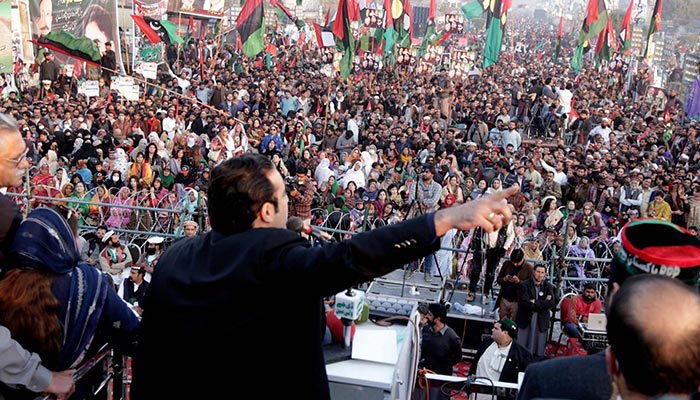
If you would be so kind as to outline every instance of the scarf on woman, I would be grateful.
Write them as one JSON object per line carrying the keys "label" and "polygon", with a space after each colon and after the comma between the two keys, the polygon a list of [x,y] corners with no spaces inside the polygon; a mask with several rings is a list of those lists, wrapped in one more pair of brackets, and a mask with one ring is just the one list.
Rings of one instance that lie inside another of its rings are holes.
{"label": "scarf on woman", "polygon": [[38,208],[31,212],[22,222],[18,229],[16,239],[13,244],[12,253],[22,256],[22,267],[48,270],[57,275],[69,274],[69,287],[53,286],[52,290],[61,305],[58,314],[63,328],[62,349],[56,370],[65,370],[79,363],[94,336],[107,295],[107,290],[111,290],[103,276],[93,267],[86,263],[80,262],[80,255],[72,232],[65,219],[51,208]]}

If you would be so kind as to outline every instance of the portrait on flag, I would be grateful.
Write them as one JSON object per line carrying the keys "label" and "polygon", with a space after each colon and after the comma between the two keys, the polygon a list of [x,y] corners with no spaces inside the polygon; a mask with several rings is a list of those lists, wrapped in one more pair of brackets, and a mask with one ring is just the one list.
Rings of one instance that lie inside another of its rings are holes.
{"label": "portrait on flag", "polygon": [[428,44],[426,48],[426,52],[423,58],[425,62],[432,64],[438,64],[440,63],[445,49],[444,46],[431,44]]}
{"label": "portrait on flag", "polygon": [[407,47],[399,47],[397,51],[396,63],[402,65],[415,65],[416,63],[418,54],[416,49],[414,49]]}
{"label": "portrait on flag", "polygon": [[362,22],[363,20],[363,26],[367,28],[378,28],[382,27],[385,18],[384,15],[385,11],[383,9],[369,8],[365,8],[363,11]]}
{"label": "portrait on flag", "polygon": [[460,15],[456,14],[446,14],[444,18],[444,26],[443,30],[445,33],[458,34],[464,32],[464,17]]}

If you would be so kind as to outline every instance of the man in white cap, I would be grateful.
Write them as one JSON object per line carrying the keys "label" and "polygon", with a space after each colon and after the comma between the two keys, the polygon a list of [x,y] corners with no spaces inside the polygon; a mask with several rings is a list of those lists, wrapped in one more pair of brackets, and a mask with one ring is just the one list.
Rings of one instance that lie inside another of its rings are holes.
{"label": "man in white cap", "polygon": [[610,119],[607,117],[602,117],[600,124],[591,130],[589,134],[589,140],[594,142],[596,135],[601,135],[606,144],[606,146],[609,145],[609,138],[612,131],[610,127]]}
{"label": "man in white cap", "polygon": [[137,263],[137,266],[142,267],[145,272],[145,281],[150,283],[151,276],[158,261],[163,253],[163,249],[164,237],[160,236],[151,236],[146,242],[146,247],[144,253],[140,257]]}
{"label": "man in white cap", "polygon": [[133,264],[133,259],[128,249],[120,243],[118,234],[115,231],[111,230],[104,234],[102,241],[106,244],[105,248],[100,254],[99,259],[99,263],[102,271],[106,273],[112,280],[116,290],[124,279],[129,276],[129,272],[128,268]]}

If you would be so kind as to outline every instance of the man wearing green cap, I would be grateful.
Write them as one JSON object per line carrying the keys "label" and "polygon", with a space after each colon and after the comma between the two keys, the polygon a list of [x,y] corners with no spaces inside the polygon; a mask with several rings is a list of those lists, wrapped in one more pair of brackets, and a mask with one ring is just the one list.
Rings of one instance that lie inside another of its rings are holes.
{"label": "man wearing green cap", "polygon": [[495,323],[490,337],[484,340],[481,344],[473,363],[474,368],[470,370],[471,374],[480,377],[485,377],[495,381],[517,383],[519,373],[524,372],[528,364],[533,360],[530,352],[516,341],[518,329],[516,324],[511,318],[507,318]]}
{"label": "man wearing green cap", "polygon": [[[629,277],[644,274],[662,275],[681,281],[693,290],[697,291],[700,268],[700,240],[686,230],[669,222],[647,219],[633,221],[624,226],[620,234],[621,242],[620,251],[611,263],[610,278],[608,285],[607,312],[617,290],[624,285]],[[538,398],[557,398],[573,400],[609,400],[612,395],[611,376],[606,365],[605,352],[599,352],[592,355],[580,357],[564,357],[533,364],[527,368],[524,379],[518,394],[518,400]],[[665,312],[672,316],[678,310],[674,308],[669,308]],[[610,320],[617,317],[613,314],[608,317],[608,326],[617,323]],[[645,292],[644,296],[654,296]]]}

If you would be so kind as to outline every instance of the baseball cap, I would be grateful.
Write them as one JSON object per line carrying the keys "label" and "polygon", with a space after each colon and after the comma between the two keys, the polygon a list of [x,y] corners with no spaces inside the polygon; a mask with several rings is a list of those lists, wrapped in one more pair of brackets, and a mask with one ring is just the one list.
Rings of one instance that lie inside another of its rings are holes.
{"label": "baseball cap", "polygon": [[512,339],[513,338],[517,337],[517,333],[518,329],[516,324],[513,320],[509,318],[506,318],[498,322],[501,324],[501,330],[508,332],[508,333]]}

